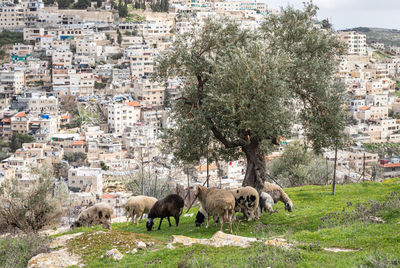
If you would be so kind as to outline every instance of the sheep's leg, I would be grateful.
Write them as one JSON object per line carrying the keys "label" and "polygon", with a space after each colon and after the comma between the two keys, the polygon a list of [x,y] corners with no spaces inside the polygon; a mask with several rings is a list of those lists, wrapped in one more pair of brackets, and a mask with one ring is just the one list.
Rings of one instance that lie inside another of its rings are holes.
{"label": "sheep's leg", "polygon": [[169,227],[171,227],[172,226],[170,221],[170,217],[168,216],[167,218],[169,223]]}
{"label": "sheep's leg", "polygon": [[207,221],[206,228],[210,227],[209,226],[209,216],[206,216],[206,223]]}
{"label": "sheep's leg", "polygon": [[179,224],[179,215],[174,217],[175,218],[176,226],[180,225]]}
{"label": "sheep's leg", "polygon": [[221,232],[223,232],[223,231],[224,217],[221,217]]}
{"label": "sheep's leg", "polygon": [[[138,226],[139,222],[142,218],[143,213],[141,213],[137,215],[138,219],[137,220],[137,224]],[[139,218],[140,218],[140,219],[139,220]]]}
{"label": "sheep's leg", "polygon": [[158,230],[160,230],[161,225],[164,218],[161,218],[160,221],[159,225]]}

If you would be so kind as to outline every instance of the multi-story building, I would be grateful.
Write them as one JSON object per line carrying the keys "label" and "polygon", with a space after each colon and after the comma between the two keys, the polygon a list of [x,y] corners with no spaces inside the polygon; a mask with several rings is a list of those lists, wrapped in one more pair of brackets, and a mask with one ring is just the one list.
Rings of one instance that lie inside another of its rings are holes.
{"label": "multi-story building", "polygon": [[152,82],[148,79],[140,79],[135,82],[133,89],[133,94],[134,98],[140,101],[142,105],[150,105],[153,107],[160,107],[164,105],[165,91],[165,86],[163,86],[156,82]]}
{"label": "multi-story building", "polygon": [[367,49],[366,42],[366,35],[364,34],[360,34],[354,31],[343,31],[338,33],[339,37],[347,46],[347,53],[350,54],[355,54],[362,55],[366,53],[366,47]]}
{"label": "multi-story building", "polygon": [[132,126],[140,121],[140,114],[141,112],[140,103],[136,101],[130,101],[132,102],[118,103],[112,103],[107,106],[108,123],[110,131],[117,134],[122,134],[126,128]]}
{"label": "multi-story building", "polygon": [[68,187],[72,188],[79,189],[79,191],[90,192],[101,195],[103,191],[103,182],[102,173],[100,168],[78,167],[80,168],[73,168],[69,169],[68,174]]}
{"label": "multi-story building", "polygon": [[0,71],[0,97],[4,98],[7,97],[11,97],[16,94],[21,94],[25,84],[24,72],[20,71],[10,70],[2,70],[4,71]]}

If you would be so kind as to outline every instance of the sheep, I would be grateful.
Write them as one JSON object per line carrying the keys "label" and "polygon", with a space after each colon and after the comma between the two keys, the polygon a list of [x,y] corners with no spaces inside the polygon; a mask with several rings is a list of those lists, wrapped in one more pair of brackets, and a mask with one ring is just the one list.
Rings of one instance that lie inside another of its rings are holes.
{"label": "sheep", "polygon": [[139,223],[139,221],[142,217],[144,213],[149,213],[150,210],[157,201],[157,199],[153,197],[138,195],[140,196],[135,196],[128,199],[125,205],[125,207],[127,218],[127,226],[129,223],[129,218],[131,218],[133,225],[136,221],[137,226]]}
{"label": "sheep", "polygon": [[[208,215],[206,211],[201,207],[200,208],[196,216],[196,218],[195,223],[196,227],[200,227],[203,222],[204,224],[206,217],[207,219]],[[219,219],[218,217],[214,217],[215,226],[218,223]]]}
{"label": "sheep", "polygon": [[235,212],[237,212],[241,211],[248,220],[249,221],[253,219],[258,219],[260,214],[259,209],[259,195],[256,189],[250,186],[247,186],[242,188],[231,190],[232,193],[235,198]]}
{"label": "sheep", "polygon": [[280,186],[266,182],[265,181],[264,186],[262,192],[268,193],[273,199],[275,204],[276,203],[279,201],[283,202],[285,205],[285,210],[287,210],[290,212],[292,212],[293,206],[293,204],[291,200],[288,195],[284,192]]}
{"label": "sheep", "polygon": [[268,209],[269,214],[275,213],[274,212],[273,208],[272,208],[274,204],[274,200],[273,199],[268,193],[262,192],[260,195],[259,202],[261,213],[262,211],[266,212]]}
{"label": "sheep", "polygon": [[183,210],[184,202],[183,198],[176,194],[172,194],[162,199],[157,201],[151,209],[148,215],[148,219],[146,223],[146,227],[148,231],[151,231],[154,224],[154,218],[161,218],[158,228],[159,231],[164,218],[167,217],[170,226],[171,228],[170,216],[174,216],[177,227],[179,224],[179,218]]}
{"label": "sheep", "polygon": [[230,232],[232,234],[232,219],[234,215],[235,203],[235,199],[232,193],[228,191],[223,189],[211,188],[209,189],[198,184],[197,189],[197,196],[200,202],[202,207],[206,213],[205,217],[207,221],[206,229],[209,225],[209,215],[214,217],[215,220],[217,216],[221,221],[221,232],[223,229],[223,225],[225,221],[229,222]]}
{"label": "sheep", "polygon": [[86,227],[95,225],[102,224],[103,228],[105,228],[111,230],[111,216],[113,213],[112,207],[110,205],[103,203],[99,203],[83,210],[79,215],[77,219],[71,226],[72,230],[73,229],[77,227],[85,226]]}

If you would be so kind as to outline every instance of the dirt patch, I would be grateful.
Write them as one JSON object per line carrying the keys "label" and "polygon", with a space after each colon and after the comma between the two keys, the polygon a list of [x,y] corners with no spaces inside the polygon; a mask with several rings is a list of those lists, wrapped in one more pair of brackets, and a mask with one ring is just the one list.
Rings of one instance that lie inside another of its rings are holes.
{"label": "dirt patch", "polygon": [[354,249],[340,248],[323,248],[324,250],[332,252],[351,252],[358,251]]}

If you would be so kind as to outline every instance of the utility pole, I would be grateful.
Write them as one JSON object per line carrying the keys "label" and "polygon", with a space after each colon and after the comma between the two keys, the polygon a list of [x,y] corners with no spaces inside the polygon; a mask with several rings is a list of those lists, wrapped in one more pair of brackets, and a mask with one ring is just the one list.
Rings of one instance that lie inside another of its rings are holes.
{"label": "utility pole", "polygon": [[189,168],[187,168],[187,182],[188,186],[187,187],[188,193],[188,197],[189,203],[191,202],[190,191],[190,179],[189,172]]}
{"label": "utility pole", "polygon": [[334,165],[333,180],[333,195],[335,195],[336,189],[336,174],[337,158],[337,143],[335,146],[335,152]]}
{"label": "utility pole", "polygon": [[326,182],[328,185],[329,177],[328,162],[328,157],[326,157],[325,161],[326,159]]}
{"label": "utility pole", "polygon": [[141,165],[141,194],[144,195],[144,162],[143,151],[143,147],[139,147],[142,149],[140,149]]}
{"label": "utility pole", "polygon": [[206,180],[207,184],[207,188],[209,188],[209,156],[208,151],[209,153],[208,148],[208,144],[207,146],[207,151],[206,162],[207,168],[206,166],[207,170],[207,176]]}
{"label": "utility pole", "polygon": [[365,175],[365,153],[364,151],[363,158],[363,169],[362,176],[362,180],[364,183]]}

